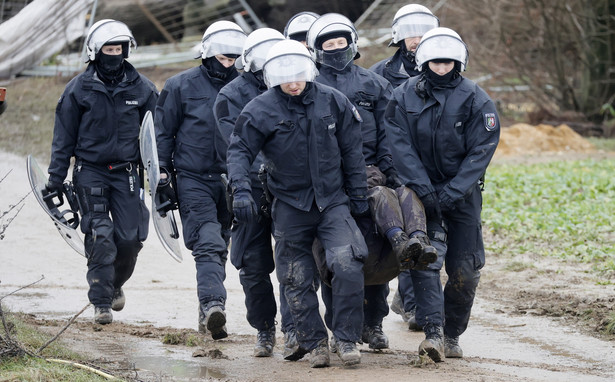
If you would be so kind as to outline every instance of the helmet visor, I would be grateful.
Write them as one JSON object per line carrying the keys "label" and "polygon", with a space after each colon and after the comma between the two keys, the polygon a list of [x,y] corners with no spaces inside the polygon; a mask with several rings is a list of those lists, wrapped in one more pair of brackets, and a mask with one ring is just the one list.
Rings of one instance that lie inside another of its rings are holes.
{"label": "helmet visor", "polygon": [[247,52],[246,52],[244,61],[245,61],[246,70],[254,72],[258,71],[262,69],[266,59],[267,54],[270,48],[274,45],[281,40],[277,39],[275,40],[270,40],[262,42],[255,46]]}
{"label": "helmet visor", "polygon": [[422,40],[416,51],[416,57],[417,65],[421,66],[430,60],[439,59],[448,59],[460,62],[464,67],[467,62],[467,49],[465,43],[453,36],[445,35],[437,35],[426,39]]}
{"label": "helmet visor", "polygon": [[235,30],[223,30],[212,34],[202,43],[204,58],[212,57],[219,54],[226,55],[232,54],[235,55],[241,55],[246,37],[245,33]]}
{"label": "helmet visor", "polygon": [[403,16],[396,20],[395,21],[392,27],[392,35],[394,43],[396,43],[406,38],[415,37],[421,37],[428,31],[439,26],[439,20],[433,15],[426,13],[412,13]]}
{"label": "helmet visor", "polygon": [[270,88],[281,84],[293,82],[312,82],[318,73],[315,65],[311,58],[303,55],[293,54],[288,54],[275,57],[266,62],[263,67],[265,84]]}

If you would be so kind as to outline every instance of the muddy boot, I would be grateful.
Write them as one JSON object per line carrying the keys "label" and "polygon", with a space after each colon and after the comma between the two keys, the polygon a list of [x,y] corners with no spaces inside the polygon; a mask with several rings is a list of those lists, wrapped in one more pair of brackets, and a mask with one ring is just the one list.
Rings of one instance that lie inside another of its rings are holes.
{"label": "muddy boot", "polygon": [[330,364],[330,359],[328,346],[326,337],[318,343],[317,347],[311,350],[309,355],[310,367],[313,368],[317,368],[328,367]]}
{"label": "muddy boot", "polygon": [[442,362],[445,356],[444,353],[444,340],[443,329],[441,326],[437,326],[433,324],[427,324],[424,328],[426,339],[422,341],[419,347],[419,355],[427,355],[435,362]]}
{"label": "muddy boot", "polygon": [[102,324],[100,325],[110,324],[113,320],[113,316],[109,307],[95,307],[95,312],[94,319],[95,323]]}
{"label": "muddy boot", "polygon": [[337,353],[337,342],[335,336],[331,336],[330,345],[330,352],[333,353]]}
{"label": "muddy boot", "polygon": [[410,238],[404,231],[399,231],[392,236],[390,240],[393,250],[399,262],[401,270],[412,269],[416,266],[418,260],[422,253],[423,247],[417,238]]}
{"label": "muddy boot", "polygon": [[408,318],[407,314],[404,310],[403,302],[400,295],[399,290],[396,290],[392,301],[390,307],[393,312],[399,314],[402,318],[404,322],[408,322]]}
{"label": "muddy boot", "polygon": [[416,317],[416,310],[412,310],[412,311],[406,313],[406,314],[408,318],[408,329],[412,331],[421,331],[424,329],[419,325],[417,324]]}
{"label": "muddy boot", "polygon": [[298,351],[299,345],[296,336],[296,329],[291,329],[284,334],[284,348],[283,355],[284,359],[289,359],[286,357],[290,357]]}
{"label": "muddy boot", "polygon": [[381,324],[369,327],[365,325],[363,328],[362,337],[362,341],[368,344],[370,349],[377,349],[375,350],[385,349],[389,348],[389,343],[388,338],[383,332]]}
{"label": "muddy boot", "polygon": [[119,288],[114,290],[114,293],[111,305],[111,309],[115,311],[120,311],[124,308],[126,300],[124,293],[122,289],[123,288]]}
{"label": "muddy boot", "polygon": [[202,305],[200,305],[199,312],[199,332],[206,334],[210,333],[213,339],[216,340],[228,337],[228,335],[225,324],[226,322],[226,316],[221,306],[215,305],[207,309]]}
{"label": "muddy boot", "polygon": [[437,260],[437,252],[436,248],[432,246],[430,241],[427,235],[422,232],[412,236],[419,241],[422,249],[420,254],[416,260],[414,269],[419,270],[425,270],[429,265]]}
{"label": "muddy boot", "polygon": [[[335,342],[331,345],[332,347],[332,352],[336,353],[342,362],[344,366],[349,366],[359,364],[361,360],[361,355],[355,343],[353,342],[341,340],[339,338],[335,338]],[[335,349],[333,352],[333,347]]]}
{"label": "muddy boot", "polygon": [[285,341],[283,359],[291,361],[296,361],[304,357],[308,352],[307,350],[299,345],[296,334],[296,329],[292,329],[285,333]]}
{"label": "muddy boot", "polygon": [[273,348],[275,345],[276,340],[275,337],[275,326],[268,329],[259,331],[257,335],[257,341],[254,350],[254,357],[269,357],[273,356]]}
{"label": "muddy boot", "polygon": [[463,358],[463,352],[459,344],[459,337],[450,337],[446,335],[444,337],[444,353],[447,358]]}

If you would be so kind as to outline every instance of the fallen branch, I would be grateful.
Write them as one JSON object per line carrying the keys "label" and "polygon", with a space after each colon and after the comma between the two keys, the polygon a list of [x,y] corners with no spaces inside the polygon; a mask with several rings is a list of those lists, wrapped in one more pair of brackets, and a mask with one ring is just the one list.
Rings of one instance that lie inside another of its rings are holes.
{"label": "fallen branch", "polygon": [[119,380],[118,378],[110,374],[104,372],[93,367],[88,366],[77,362],[58,359],[46,359],[47,361],[52,362],[71,365],[71,366],[83,369],[92,372],[110,380]]}
{"label": "fallen branch", "polygon": [[88,303],[76,314],[72,317],[66,325],[52,338],[39,348],[36,352],[36,354],[38,354],[59,337],[75,320],[78,316],[84,312],[91,304],[92,303]]}

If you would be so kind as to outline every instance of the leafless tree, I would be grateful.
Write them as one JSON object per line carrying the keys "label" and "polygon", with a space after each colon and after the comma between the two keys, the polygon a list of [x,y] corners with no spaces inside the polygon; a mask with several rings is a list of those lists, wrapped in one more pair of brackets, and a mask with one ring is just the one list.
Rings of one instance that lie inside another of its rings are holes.
{"label": "leafless tree", "polygon": [[470,47],[472,64],[492,73],[502,82],[512,85],[527,85],[530,89],[526,96],[534,101],[539,108],[556,117],[565,112],[573,111],[581,114],[591,121],[600,122],[604,119],[613,119],[613,104],[615,96],[615,0],[450,0],[444,10],[444,18],[456,27]]}

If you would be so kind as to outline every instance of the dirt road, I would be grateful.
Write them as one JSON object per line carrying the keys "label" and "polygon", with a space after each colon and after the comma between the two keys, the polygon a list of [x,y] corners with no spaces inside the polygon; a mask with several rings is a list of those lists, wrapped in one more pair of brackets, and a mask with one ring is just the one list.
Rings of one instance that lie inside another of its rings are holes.
{"label": "dirt road", "polygon": [[[258,359],[251,356],[255,332],[247,323],[238,273],[229,263],[227,269],[228,302],[226,308],[230,337],[216,342],[207,339],[197,346],[162,344],[163,335],[173,334],[203,338],[197,332],[197,306],[194,262],[186,250],[184,262],[178,263],[165,253],[152,230],[139,259],[134,276],[125,286],[127,305],[123,311],[114,314],[115,322],[103,327],[92,323],[93,308],[88,309],[60,338],[113,370],[137,369],[138,378],[149,381],[184,381],[207,380],[242,381],[331,381],[427,381],[615,381],[615,341],[589,335],[595,328],[579,326],[567,318],[594,309],[615,310],[615,285],[599,286],[581,266],[558,263],[551,259],[523,258],[514,260],[534,264],[521,272],[506,271],[504,266],[512,260],[503,255],[488,254],[469,328],[459,341],[466,357],[462,359],[449,359],[437,365],[418,358],[417,348],[424,335],[408,331],[400,317],[391,312],[383,323],[390,340],[390,349],[375,353],[362,344],[362,362],[358,367],[344,368],[333,353],[331,368],[310,370],[308,361],[288,362],[281,358],[283,336],[279,333],[274,358]],[[66,245],[30,194],[19,216],[11,223],[0,243],[0,297],[45,275],[44,280],[3,300],[9,310],[31,314],[29,319],[54,333],[87,303],[84,259]],[[4,211],[28,192],[24,158],[0,152],[0,178],[13,169],[0,186],[0,211]],[[46,158],[37,158],[43,166]],[[391,289],[396,288],[396,282],[391,282]]]}

